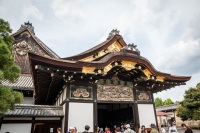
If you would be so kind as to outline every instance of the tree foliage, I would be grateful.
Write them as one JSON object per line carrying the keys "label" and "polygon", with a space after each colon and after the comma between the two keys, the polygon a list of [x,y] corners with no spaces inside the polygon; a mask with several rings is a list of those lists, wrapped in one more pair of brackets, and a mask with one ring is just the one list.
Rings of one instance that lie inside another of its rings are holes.
{"label": "tree foliage", "polygon": [[169,98],[168,98],[165,100],[164,101],[160,98],[156,98],[155,101],[155,106],[157,107],[167,105],[174,104],[174,102]]}
{"label": "tree foliage", "polygon": [[[20,68],[16,65],[14,61],[14,57],[12,55],[12,44],[14,39],[13,37],[9,35],[12,31],[8,22],[7,22],[2,19],[0,19],[0,80],[10,80],[8,81],[14,82],[19,76],[20,72]],[[19,92],[14,91],[7,87],[3,87],[0,81],[0,115],[1,115],[7,111],[9,109],[14,109],[14,105],[15,103],[19,103],[22,101],[23,97],[23,95]]]}
{"label": "tree foliage", "polygon": [[174,102],[169,98],[167,98],[163,103],[163,105],[167,105],[174,104]]}
{"label": "tree foliage", "polygon": [[200,84],[199,82],[195,88],[189,88],[189,90],[185,91],[185,94],[184,99],[181,103],[181,105],[178,109],[177,112],[178,110],[177,116],[179,116],[183,121],[186,120],[190,119],[195,120],[200,120]]}
{"label": "tree foliage", "polygon": [[156,98],[155,101],[155,105],[156,107],[163,106],[163,102],[161,98]]}

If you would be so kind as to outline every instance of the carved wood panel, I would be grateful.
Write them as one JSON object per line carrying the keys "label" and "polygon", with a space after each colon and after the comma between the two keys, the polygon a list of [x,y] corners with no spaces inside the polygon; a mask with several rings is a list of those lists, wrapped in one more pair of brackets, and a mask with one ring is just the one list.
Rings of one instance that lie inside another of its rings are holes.
{"label": "carved wood panel", "polygon": [[133,89],[132,87],[124,86],[105,85],[98,85],[97,92],[97,100],[104,101],[132,101],[134,100],[133,93]]}
{"label": "carved wood panel", "polygon": [[148,92],[144,91],[136,91],[137,101],[152,101],[151,92],[150,92],[146,91]]}
{"label": "carved wood panel", "polygon": [[90,86],[79,86],[71,85],[70,88],[70,99],[75,99],[88,100],[92,100],[93,98],[92,87]]}

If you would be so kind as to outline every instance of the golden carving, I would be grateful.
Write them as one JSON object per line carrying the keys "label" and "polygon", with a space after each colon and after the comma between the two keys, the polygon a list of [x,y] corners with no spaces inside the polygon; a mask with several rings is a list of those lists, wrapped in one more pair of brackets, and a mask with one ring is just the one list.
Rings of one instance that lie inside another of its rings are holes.
{"label": "golden carving", "polygon": [[110,45],[105,52],[105,50],[103,50],[99,51],[95,56],[92,55],[82,59],[79,61],[86,61],[87,62],[92,61],[102,56],[103,56],[108,53],[119,52],[122,47],[121,44],[120,44],[116,41]]}
{"label": "golden carving", "polygon": [[144,73],[148,78],[148,79],[151,77],[149,76],[153,74],[147,69],[146,69],[142,71],[144,72]]}
{"label": "golden carving", "polygon": [[83,73],[87,73],[94,74],[95,72],[93,71],[97,68],[93,67],[83,67],[82,70]]}
{"label": "golden carving", "polygon": [[129,70],[134,69],[136,64],[138,64],[136,62],[126,61],[122,61],[122,67],[123,67],[127,70]]}
{"label": "golden carving", "polygon": [[73,96],[77,98],[80,98],[82,96],[84,98],[88,98],[89,96],[89,92],[87,92],[87,90],[83,88],[77,88],[76,91],[73,92]]}
{"label": "golden carving", "polygon": [[150,96],[146,93],[145,92],[141,92],[138,96],[138,100],[150,100]]}
{"label": "golden carving", "polygon": [[116,86],[112,86],[98,85],[97,92],[97,98],[98,100],[107,101],[133,101],[133,91],[132,87]]}
{"label": "golden carving", "polygon": [[163,82],[165,77],[162,76],[158,76],[157,75],[156,80],[159,81]]}

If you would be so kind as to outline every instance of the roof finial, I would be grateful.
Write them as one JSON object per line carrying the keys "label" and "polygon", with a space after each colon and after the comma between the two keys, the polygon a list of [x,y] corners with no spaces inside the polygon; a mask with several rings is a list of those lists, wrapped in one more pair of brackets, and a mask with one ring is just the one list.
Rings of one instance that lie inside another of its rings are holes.
{"label": "roof finial", "polygon": [[129,44],[125,46],[120,50],[128,50],[138,52],[136,53],[140,54],[140,52],[136,47],[138,46],[133,43],[129,43]]}
{"label": "roof finial", "polygon": [[113,29],[109,34],[108,38],[107,39],[107,40],[111,38],[116,35],[120,35],[119,34],[120,31],[116,29]]}
{"label": "roof finial", "polygon": [[20,29],[18,30],[22,30],[26,28],[29,29],[30,32],[35,35],[34,31],[34,27],[32,26],[32,22],[31,24],[28,20],[28,22],[24,22],[24,25],[21,25]]}

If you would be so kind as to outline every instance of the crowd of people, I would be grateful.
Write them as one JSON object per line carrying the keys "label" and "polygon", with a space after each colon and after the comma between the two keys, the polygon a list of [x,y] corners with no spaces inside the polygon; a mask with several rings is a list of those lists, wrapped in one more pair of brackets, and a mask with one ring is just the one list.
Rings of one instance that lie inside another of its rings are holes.
{"label": "crowd of people", "polygon": [[[118,126],[114,125],[113,128],[105,127],[104,129],[99,127],[98,126],[97,133],[136,133],[134,129],[132,128],[131,128],[130,124],[123,124],[125,125]],[[159,131],[158,130],[157,126],[155,124],[151,124],[150,126],[151,128],[150,133],[167,133],[164,127],[164,125],[161,125],[161,127]],[[178,133],[178,131],[176,127],[176,125],[174,122],[173,125],[168,129],[168,133]],[[192,129],[187,126],[187,125],[183,123],[182,125],[181,123],[181,127],[186,131],[183,133],[193,133]],[[147,131],[144,125],[142,125],[140,129],[139,129],[137,133],[147,133]],[[69,127],[69,129],[68,133],[77,133],[77,128],[75,127]],[[84,130],[83,133],[88,133],[90,128],[90,126],[86,125]],[[62,133],[61,128],[57,128],[57,133]]]}

